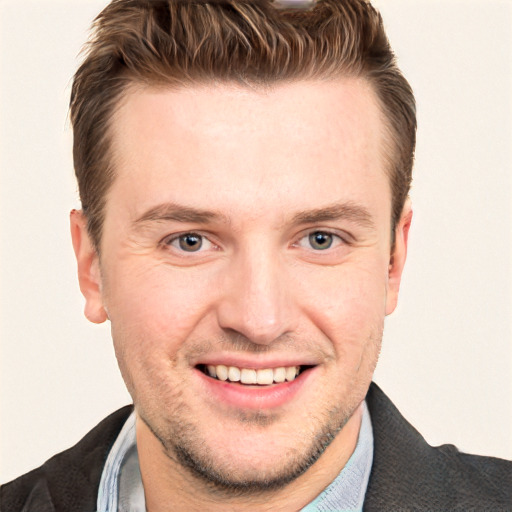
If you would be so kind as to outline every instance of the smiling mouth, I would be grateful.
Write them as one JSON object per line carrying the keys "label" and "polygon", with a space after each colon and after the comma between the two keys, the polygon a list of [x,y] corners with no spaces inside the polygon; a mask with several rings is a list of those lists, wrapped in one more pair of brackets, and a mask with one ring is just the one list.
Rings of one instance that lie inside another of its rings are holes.
{"label": "smiling mouth", "polygon": [[199,365],[196,367],[206,375],[217,380],[237,384],[267,386],[293,381],[303,372],[313,367],[311,366],[295,366],[272,368],[260,369],[238,368],[240,367],[221,365]]}

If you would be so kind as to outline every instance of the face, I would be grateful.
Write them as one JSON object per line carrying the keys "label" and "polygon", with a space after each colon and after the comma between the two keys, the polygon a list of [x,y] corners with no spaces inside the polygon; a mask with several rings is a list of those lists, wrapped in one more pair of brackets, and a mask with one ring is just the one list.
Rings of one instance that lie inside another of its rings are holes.
{"label": "face", "polygon": [[134,90],[127,96],[114,121],[114,154],[117,177],[108,195],[100,258],[91,250],[82,224],[77,219],[73,229],[82,289],[87,299],[86,314],[93,322],[110,318],[117,359],[140,419],[171,461],[221,486],[277,486],[294,479],[316,460],[364,399],[378,357],[384,317],[395,308],[410,216],[406,211],[397,228],[395,251],[391,256],[391,194],[383,158],[383,120],[372,90],[364,81],[298,82],[264,90],[222,85],[173,90]]}

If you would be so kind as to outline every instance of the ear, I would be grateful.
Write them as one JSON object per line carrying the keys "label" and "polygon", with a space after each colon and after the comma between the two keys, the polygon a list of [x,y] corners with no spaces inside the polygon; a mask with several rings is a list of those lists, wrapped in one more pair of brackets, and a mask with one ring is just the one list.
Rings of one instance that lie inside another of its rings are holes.
{"label": "ear", "polygon": [[390,258],[388,274],[388,288],[386,302],[386,315],[391,314],[395,309],[397,305],[400,285],[407,254],[408,236],[413,214],[411,203],[409,197],[405,203],[401,216],[395,230],[395,243]]}
{"label": "ear", "polygon": [[101,277],[100,272],[99,257],[87,231],[87,221],[82,211],[72,210],[70,214],[70,222],[71,234],[75,255],[77,260],[79,284],[86,301],[84,312],[87,319],[94,323],[103,323],[107,318],[107,314],[103,304],[101,289]]}

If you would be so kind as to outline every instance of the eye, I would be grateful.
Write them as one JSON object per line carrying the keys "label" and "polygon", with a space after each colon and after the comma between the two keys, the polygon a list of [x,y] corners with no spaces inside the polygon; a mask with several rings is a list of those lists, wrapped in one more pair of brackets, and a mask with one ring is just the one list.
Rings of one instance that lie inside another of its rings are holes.
{"label": "eye", "polygon": [[210,249],[213,245],[207,238],[202,235],[195,233],[191,232],[178,235],[171,238],[168,238],[165,242],[166,245],[169,245],[181,251],[190,253],[197,252],[201,250]]}
{"label": "eye", "polygon": [[299,246],[312,249],[316,251],[321,251],[329,249],[337,246],[343,243],[343,241],[340,236],[334,234],[326,231],[315,231],[309,233],[300,240],[298,244]]}
{"label": "eye", "polygon": [[313,249],[318,250],[323,250],[328,249],[332,246],[333,242],[333,235],[329,233],[321,232],[315,232],[308,235],[308,239],[310,244]]}

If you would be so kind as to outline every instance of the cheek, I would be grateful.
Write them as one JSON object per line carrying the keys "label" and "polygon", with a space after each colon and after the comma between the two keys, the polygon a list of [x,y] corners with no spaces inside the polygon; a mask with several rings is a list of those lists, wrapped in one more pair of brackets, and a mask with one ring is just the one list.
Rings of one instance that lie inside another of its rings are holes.
{"label": "cheek", "polygon": [[128,276],[117,283],[111,282],[106,288],[106,299],[115,344],[135,345],[137,351],[144,352],[148,349],[159,352],[163,351],[171,355],[178,350],[182,343],[206,314],[210,303],[207,276],[198,276],[184,270],[167,268],[162,265],[155,265],[142,273],[136,273],[118,268],[118,275]]}
{"label": "cheek", "polygon": [[177,375],[179,355],[196,326],[207,315],[206,289],[200,285],[209,282],[204,279],[192,279],[185,273],[176,271],[171,274],[168,268],[158,268],[139,275],[120,269],[118,274],[128,276],[114,286],[112,281],[106,290],[114,347],[120,370],[127,387],[135,403],[143,402],[158,396],[162,399],[170,393],[178,391],[179,377],[173,386],[168,386],[170,375]]}
{"label": "cheek", "polygon": [[300,293],[309,294],[308,306],[309,311],[308,315],[316,326],[330,339],[336,351],[338,358],[346,360],[356,360],[365,349],[367,344],[375,339],[382,328],[386,304],[386,275],[382,265],[348,265],[343,268],[333,268],[331,273],[315,283],[316,292],[312,292],[310,287],[307,293],[304,287]]}

